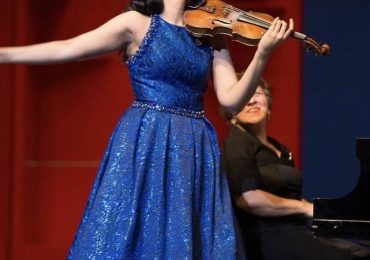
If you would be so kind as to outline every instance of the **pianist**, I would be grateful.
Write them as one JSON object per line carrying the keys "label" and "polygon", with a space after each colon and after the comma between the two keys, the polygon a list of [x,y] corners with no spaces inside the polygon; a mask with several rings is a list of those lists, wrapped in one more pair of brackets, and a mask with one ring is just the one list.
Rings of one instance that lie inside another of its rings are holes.
{"label": "pianist", "polygon": [[300,173],[294,166],[294,161],[290,151],[276,140],[266,135],[266,125],[270,115],[271,101],[270,91],[266,82],[261,80],[259,86],[251,100],[247,103],[241,112],[234,116],[224,113],[231,126],[230,135],[226,138],[222,151],[222,163],[227,175],[236,213],[240,226],[249,260],[305,259],[309,260],[322,259],[368,259],[369,250],[353,243],[343,240],[315,238],[305,222],[313,216],[313,205],[302,198],[302,177]]}

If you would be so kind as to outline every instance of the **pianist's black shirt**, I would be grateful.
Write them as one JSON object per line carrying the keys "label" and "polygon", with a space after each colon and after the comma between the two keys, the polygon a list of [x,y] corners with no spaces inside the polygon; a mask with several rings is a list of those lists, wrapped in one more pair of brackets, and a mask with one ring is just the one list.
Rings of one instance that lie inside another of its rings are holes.
{"label": "pianist's black shirt", "polygon": [[[244,192],[256,189],[260,189],[284,198],[301,200],[302,194],[302,175],[295,167],[291,152],[277,141],[271,138],[269,140],[281,153],[280,159],[275,152],[263,144],[254,136],[233,126],[229,135],[225,140],[221,153],[221,162],[227,176],[232,197],[239,196]],[[305,218],[300,215],[294,215],[279,217],[262,217],[251,214],[233,205],[245,244],[248,259],[267,260],[271,259],[275,260],[302,259],[308,260],[319,259],[353,259],[348,253],[313,237],[312,232],[307,228]]]}
{"label": "pianist's black shirt", "polygon": [[[295,168],[292,153],[284,146],[269,136],[268,139],[281,153],[280,157],[272,150],[252,135],[239,129],[238,127],[233,127],[228,138],[225,140],[222,152],[222,164],[226,172],[229,184],[230,191],[233,196],[239,196],[244,192],[251,190],[260,189],[284,198],[301,200],[302,194],[302,177],[300,172]],[[238,210],[241,220],[246,220],[249,224],[254,218],[254,221],[271,220],[270,218],[255,218],[243,210]],[[296,218],[298,221],[303,219],[299,216],[290,216],[288,219]],[[280,217],[281,220],[287,219],[287,217]],[[274,218],[275,222],[278,218]]]}

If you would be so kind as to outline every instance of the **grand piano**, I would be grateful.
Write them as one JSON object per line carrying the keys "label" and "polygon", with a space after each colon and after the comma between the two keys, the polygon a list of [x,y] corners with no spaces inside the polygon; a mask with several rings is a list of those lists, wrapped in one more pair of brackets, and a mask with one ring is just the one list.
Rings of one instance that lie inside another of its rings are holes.
{"label": "grand piano", "polygon": [[335,199],[325,198],[315,198],[313,202],[314,206],[314,211],[312,224],[312,228],[315,236],[343,238],[362,240],[370,240],[370,138],[356,138],[356,153],[361,165],[361,173],[356,186],[352,191],[343,197]]}

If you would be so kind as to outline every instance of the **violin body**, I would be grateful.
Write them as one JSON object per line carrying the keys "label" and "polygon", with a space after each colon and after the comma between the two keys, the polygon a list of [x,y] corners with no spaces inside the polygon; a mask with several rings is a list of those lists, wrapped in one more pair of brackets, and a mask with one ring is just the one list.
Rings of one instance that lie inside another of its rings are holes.
{"label": "violin body", "polygon": [[[184,22],[188,31],[189,31],[196,37],[205,37],[203,36],[213,37],[218,34],[231,36],[233,40],[249,46],[256,46],[264,34],[268,29],[274,19],[271,15],[263,13],[249,11],[245,11],[238,9],[219,0],[206,0],[199,4],[193,9],[185,11],[184,16]],[[328,44],[323,44],[321,45],[314,40],[299,32],[293,32],[291,36],[295,38],[303,41],[308,50],[314,51],[318,55],[324,56],[328,54],[330,49]]]}
{"label": "violin body", "polygon": [[[225,8],[229,5],[221,1],[217,0],[208,0],[204,5],[194,10],[186,11],[184,15],[184,21],[188,30],[196,37],[200,37],[207,36],[212,37],[218,34],[221,34],[231,36],[233,40],[249,46],[256,46],[267,29],[262,28],[259,26],[240,21],[238,19],[239,14],[230,12]],[[271,22],[275,19],[267,14],[248,11],[249,14],[263,18],[267,21]]]}

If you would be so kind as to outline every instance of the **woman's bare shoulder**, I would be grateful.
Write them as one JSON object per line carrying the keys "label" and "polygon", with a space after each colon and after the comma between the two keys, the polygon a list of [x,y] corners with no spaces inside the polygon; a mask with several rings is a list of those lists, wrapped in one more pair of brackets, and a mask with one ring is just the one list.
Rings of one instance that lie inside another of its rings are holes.
{"label": "woman's bare shoulder", "polygon": [[131,11],[127,11],[117,16],[116,15],[116,20],[120,23],[124,24],[131,32],[135,32],[140,31],[140,29],[148,23],[150,22],[150,17],[142,14],[139,12],[132,10]]}

